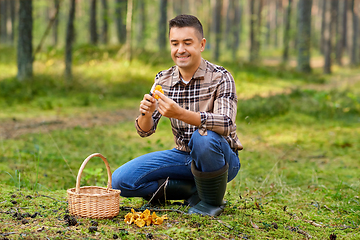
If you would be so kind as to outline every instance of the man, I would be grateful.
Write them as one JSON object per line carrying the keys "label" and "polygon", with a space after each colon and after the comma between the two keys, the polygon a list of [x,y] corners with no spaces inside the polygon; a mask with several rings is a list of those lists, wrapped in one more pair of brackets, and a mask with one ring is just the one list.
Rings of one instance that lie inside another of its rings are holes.
{"label": "man", "polygon": [[[184,199],[191,207],[188,212],[214,216],[221,214],[225,205],[223,199],[226,189],[227,182],[235,178],[240,168],[238,153],[242,146],[237,136],[235,123],[237,107],[237,97],[233,78],[227,70],[203,59],[201,55],[205,48],[206,40],[203,36],[203,29],[201,23],[194,15],[180,15],[169,21],[169,37],[171,48],[171,56],[176,65],[167,70],[159,72],[155,78],[154,86],[161,85],[164,92],[155,91],[152,95],[145,94],[140,104],[140,115],[136,120],[136,128],[140,136],[146,137],[154,133],[161,116],[171,119],[172,130],[176,145],[174,149],[150,153],[136,158],[117,169],[113,174],[112,180],[113,188],[121,190],[121,195],[125,197],[142,197],[149,200],[177,200]],[[154,99],[154,94],[158,96],[158,100]]]}

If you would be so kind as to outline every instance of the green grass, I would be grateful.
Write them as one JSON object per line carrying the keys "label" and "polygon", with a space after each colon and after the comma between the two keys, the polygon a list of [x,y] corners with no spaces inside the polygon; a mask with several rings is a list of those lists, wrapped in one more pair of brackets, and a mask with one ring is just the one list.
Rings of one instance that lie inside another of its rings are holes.
{"label": "green grass", "polygon": [[[173,210],[187,211],[187,207],[180,207],[171,203],[160,208],[168,210],[168,218],[163,225],[140,228],[125,223],[123,219],[131,207],[140,208],[147,202],[138,198],[121,198],[120,214],[112,220],[99,220],[98,232],[89,233],[91,219],[77,219],[81,224],[68,227],[64,219],[67,207],[66,198],[66,189],[74,187],[80,165],[87,156],[95,152],[101,152],[108,160],[112,171],[122,164],[140,155],[154,151],[168,149],[174,146],[169,120],[163,118],[155,135],[145,139],[140,138],[135,132],[133,118],[142,95],[148,91],[157,72],[172,65],[171,59],[143,51],[130,65],[119,56],[116,48],[98,48],[84,45],[76,48],[73,81],[69,82],[62,75],[63,67],[61,50],[50,49],[38,56],[34,66],[35,77],[28,82],[18,83],[14,77],[16,70],[14,51],[10,49],[2,49],[8,54],[0,56],[0,185],[2,191],[0,198],[0,234],[10,239],[45,238],[56,239],[111,239],[114,235],[123,239],[192,239],[305,239],[307,233],[314,239],[329,239],[331,233],[339,239],[358,239],[360,222],[360,188],[358,152],[360,148],[360,113],[359,82],[354,82],[350,85],[331,85],[333,80],[356,79],[359,69],[338,68],[333,77],[316,74],[305,75],[284,67],[268,67],[226,62],[221,63],[234,74],[239,97],[237,121],[237,132],[245,150],[240,152],[241,166],[239,174],[228,186],[226,196],[228,204],[221,216],[214,218],[182,214]],[[104,163],[95,157],[87,165],[80,184],[105,186],[107,182]],[[24,214],[27,224],[17,217],[16,212]],[[31,214],[40,213],[36,218],[26,217],[26,213]],[[116,116],[115,121],[109,119]]]}

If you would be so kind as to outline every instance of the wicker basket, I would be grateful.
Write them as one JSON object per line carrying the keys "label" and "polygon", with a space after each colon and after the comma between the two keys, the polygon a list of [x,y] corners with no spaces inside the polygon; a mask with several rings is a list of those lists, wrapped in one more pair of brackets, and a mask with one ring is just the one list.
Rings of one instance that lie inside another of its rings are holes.
{"label": "wicker basket", "polygon": [[[79,170],[76,182],[76,188],[68,189],[67,192],[68,199],[69,213],[74,216],[93,218],[100,219],[110,218],[114,217],[118,215],[119,211],[120,190],[111,189],[111,184],[112,180],[111,175],[111,171],[108,163],[105,157],[99,153],[94,153],[87,157],[82,164]],[[101,157],[105,164],[107,169],[108,179],[107,188],[102,187],[92,186],[80,187],[80,182],[82,173],[84,168],[87,163],[92,157]]]}

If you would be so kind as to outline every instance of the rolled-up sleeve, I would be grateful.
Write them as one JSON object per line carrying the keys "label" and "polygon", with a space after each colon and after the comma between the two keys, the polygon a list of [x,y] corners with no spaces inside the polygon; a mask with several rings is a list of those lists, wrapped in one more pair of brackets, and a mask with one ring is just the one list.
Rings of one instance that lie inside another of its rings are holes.
{"label": "rolled-up sleeve", "polygon": [[146,132],[141,129],[138,123],[138,116],[135,121],[135,126],[138,134],[142,137],[147,137],[153,134],[155,131],[157,127],[157,125],[162,115],[156,110],[153,114],[152,117],[154,124],[152,128],[148,131]]}

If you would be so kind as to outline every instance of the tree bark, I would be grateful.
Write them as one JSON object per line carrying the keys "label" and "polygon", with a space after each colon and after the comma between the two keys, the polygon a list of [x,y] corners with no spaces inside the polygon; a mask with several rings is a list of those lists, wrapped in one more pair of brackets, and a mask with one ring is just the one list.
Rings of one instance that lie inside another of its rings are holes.
{"label": "tree bark", "polygon": [[350,59],[350,63],[352,66],[356,66],[358,63],[357,51],[358,49],[358,16],[355,10],[356,7],[355,0],[351,0],[351,7],[353,31],[351,32],[353,33],[352,40],[352,46]]}
{"label": "tree bark", "polygon": [[259,55],[260,51],[260,41],[261,21],[261,17],[263,2],[263,0],[250,0],[250,9],[251,13],[250,20],[250,57],[249,61],[251,62],[255,62],[259,61],[260,57]]}
{"label": "tree bark", "polygon": [[166,33],[167,27],[167,0],[160,0],[160,16],[158,24],[158,45],[160,50],[162,50],[166,49],[167,37]]}
{"label": "tree bark", "polygon": [[96,14],[97,0],[91,0],[90,13],[90,21],[89,25],[90,37],[90,43],[96,45],[98,40],[97,27]]}
{"label": "tree bark", "polygon": [[343,3],[343,7],[344,11],[342,17],[343,18],[342,25],[343,34],[342,35],[342,39],[343,47],[346,48],[347,46],[347,19],[348,7],[349,3],[348,5],[349,0],[343,0],[342,3]]}
{"label": "tree bark", "polygon": [[0,43],[5,43],[8,41],[7,24],[7,0],[0,0]]}
{"label": "tree bark", "polygon": [[33,20],[32,13],[32,0],[20,0],[19,13],[19,33],[17,51],[17,60],[18,70],[17,77],[19,81],[22,81],[33,76],[33,72],[32,39]]}
{"label": "tree bark", "polygon": [[221,16],[222,4],[222,0],[217,0],[215,5],[213,23],[214,21],[214,28],[215,40],[215,44],[213,54],[213,59],[214,61],[218,61],[219,59],[220,48],[221,36]]}
{"label": "tree bark", "polygon": [[332,59],[331,55],[332,55],[333,42],[335,30],[335,22],[337,18],[337,14],[336,9],[337,11],[337,5],[338,1],[336,0],[330,0],[329,2],[328,0],[329,7],[326,9],[329,9],[326,14],[326,28],[324,32],[324,44],[325,42],[324,51],[324,55],[325,59],[324,64],[324,73],[326,74],[330,74],[331,72]]}
{"label": "tree bark", "polygon": [[286,9],[285,19],[284,23],[285,23],[284,30],[283,43],[284,45],[283,50],[283,54],[282,61],[285,65],[286,64],[288,63],[289,55],[289,49],[290,35],[291,17],[292,0],[288,0],[288,5]]}
{"label": "tree bark", "polygon": [[341,66],[342,64],[342,60],[344,45],[344,40],[346,43],[346,38],[345,33],[346,35],[346,29],[344,29],[343,30],[344,24],[346,28],[346,23],[343,22],[346,21],[346,17],[344,19],[344,15],[346,16],[347,12],[347,0],[341,0],[343,1],[338,1],[338,7],[339,11],[338,12],[338,17],[336,27],[336,63]]}
{"label": "tree bark", "polygon": [[[59,21],[59,17],[58,17],[54,20],[53,27],[53,45],[56,46],[57,46],[58,42],[58,33]],[[60,5],[60,1],[58,0],[54,0],[54,5],[55,11],[59,12],[58,13],[59,15]]]}
{"label": "tree bark", "polygon": [[297,52],[297,69],[302,72],[311,72],[310,61],[310,55],[311,33],[311,16],[312,0],[299,0],[298,5],[298,32],[297,39],[298,37]]}
{"label": "tree bark", "polygon": [[124,24],[124,20],[126,15],[127,7],[127,0],[116,0],[115,11],[116,25],[118,42],[122,44],[124,44],[126,41],[126,24]]}
{"label": "tree bark", "polygon": [[250,0],[250,48],[249,61],[251,62],[253,61],[255,57],[254,54],[255,54],[254,51],[256,45],[255,43],[255,39],[256,35],[255,30],[256,17],[255,12],[255,0]]}
{"label": "tree bark", "polygon": [[71,80],[72,76],[72,47],[74,39],[74,30],[75,32],[74,25],[75,14],[76,4],[76,0],[70,0],[70,6],[68,19],[66,35],[65,52],[65,77],[69,80]]}
{"label": "tree bark", "polygon": [[108,9],[108,5],[107,0],[101,0],[102,4],[102,19],[103,23],[102,28],[101,39],[103,44],[107,44],[108,42]]}
{"label": "tree bark", "polygon": [[326,26],[325,27],[326,23],[325,20],[326,8],[326,4],[327,0],[321,0],[323,1],[322,4],[322,8],[321,25],[320,46],[320,52],[323,53],[324,53],[324,34]]}
{"label": "tree bark", "polygon": [[139,1],[139,24],[137,41],[138,47],[142,48],[145,46],[145,42],[146,34],[145,35],[146,29],[146,23],[147,19],[146,10],[146,5],[145,1]]}
{"label": "tree bark", "polygon": [[279,15],[283,7],[282,5],[282,1],[275,0],[276,5],[275,12],[275,16],[274,21],[275,19],[274,34],[274,44],[275,48],[277,48],[279,44],[278,45],[278,40],[279,36],[278,38],[279,24]]}
{"label": "tree bark", "polygon": [[10,40],[12,45],[14,44],[15,38],[15,21],[16,15],[15,6],[16,2],[15,0],[11,0],[10,3],[10,10],[11,26],[11,31]]}
{"label": "tree bark", "polygon": [[234,10],[235,12],[234,5],[234,0],[229,0],[227,6],[226,13],[226,17],[225,32],[223,38],[226,44],[226,48],[229,49],[231,48],[232,42],[232,33],[234,18]]}
{"label": "tree bark", "polygon": [[272,3],[268,0],[267,3],[267,11],[266,22],[266,29],[265,40],[264,44],[268,49],[270,46],[271,31],[274,30],[274,34],[275,32],[275,28],[276,27],[272,26],[272,14],[275,14],[272,11],[271,6],[272,8]]}
{"label": "tree bark", "polygon": [[234,0],[234,10],[233,27],[233,42],[232,49],[233,49],[232,53],[232,57],[233,61],[236,61],[237,57],[237,53],[239,48],[240,43],[240,39],[242,26],[242,7],[241,2],[240,4],[238,0]]}
{"label": "tree bark", "polygon": [[128,61],[131,61],[132,59],[132,18],[133,4],[133,0],[128,0],[127,8],[126,27],[126,57]]}

